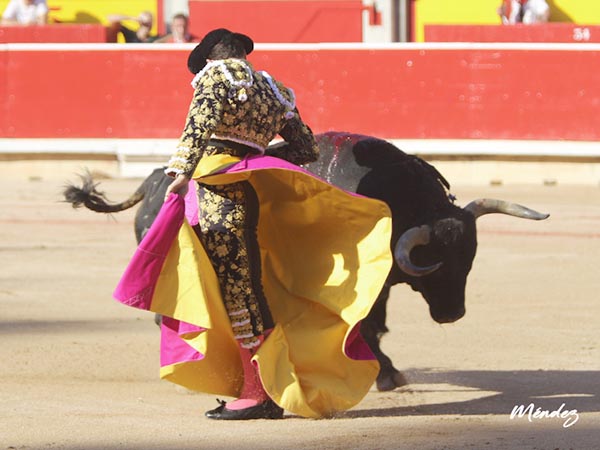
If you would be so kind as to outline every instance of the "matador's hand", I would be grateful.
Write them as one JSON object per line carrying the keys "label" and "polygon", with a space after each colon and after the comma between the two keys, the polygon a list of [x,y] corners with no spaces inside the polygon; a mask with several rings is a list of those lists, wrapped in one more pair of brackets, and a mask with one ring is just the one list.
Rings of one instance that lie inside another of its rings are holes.
{"label": "matador's hand", "polygon": [[187,194],[190,178],[183,174],[179,174],[172,183],[168,186],[166,191],[164,200],[166,201],[170,194],[171,193],[175,193],[183,197]]}

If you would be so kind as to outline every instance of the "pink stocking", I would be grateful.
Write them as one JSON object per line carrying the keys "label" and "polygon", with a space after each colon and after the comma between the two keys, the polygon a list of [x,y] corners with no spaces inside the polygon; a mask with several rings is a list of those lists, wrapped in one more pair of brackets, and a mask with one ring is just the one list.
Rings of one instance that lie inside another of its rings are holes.
{"label": "pink stocking", "polygon": [[[250,361],[258,347],[252,350],[244,348],[240,346],[239,349],[243,368],[244,382],[241,394],[238,399],[227,403],[226,407],[230,410],[237,410],[244,409],[255,406],[268,400],[269,398],[263,387],[259,377],[257,367]],[[261,344],[264,339],[261,335]]]}

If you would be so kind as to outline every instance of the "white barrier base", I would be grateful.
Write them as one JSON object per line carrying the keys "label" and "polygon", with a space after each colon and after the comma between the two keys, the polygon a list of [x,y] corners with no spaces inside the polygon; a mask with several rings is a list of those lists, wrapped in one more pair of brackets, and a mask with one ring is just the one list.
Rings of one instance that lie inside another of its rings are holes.
{"label": "white barrier base", "polygon": [[[393,144],[410,154],[416,154],[431,162],[453,184],[540,184],[600,184],[600,142],[570,141],[458,140],[419,140],[389,139]],[[59,178],[70,177],[73,172],[81,172],[85,167],[102,172],[108,176],[125,177],[145,177],[155,168],[166,163],[177,144],[177,139],[5,139],[0,139],[0,160],[5,176],[19,178]]]}

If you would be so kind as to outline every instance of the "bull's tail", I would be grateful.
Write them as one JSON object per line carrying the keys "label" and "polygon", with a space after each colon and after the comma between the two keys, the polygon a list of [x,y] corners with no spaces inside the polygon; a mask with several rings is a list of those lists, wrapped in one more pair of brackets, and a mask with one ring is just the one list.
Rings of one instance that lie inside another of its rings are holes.
{"label": "bull's tail", "polygon": [[83,206],[93,211],[105,213],[113,213],[125,210],[132,207],[144,198],[144,191],[140,185],[136,192],[124,201],[119,203],[109,203],[103,192],[100,192],[96,189],[99,184],[94,181],[92,176],[88,171],[83,175],[79,175],[83,184],[79,187],[73,184],[67,184],[63,192],[65,201],[72,204],[73,208],[79,208]]}

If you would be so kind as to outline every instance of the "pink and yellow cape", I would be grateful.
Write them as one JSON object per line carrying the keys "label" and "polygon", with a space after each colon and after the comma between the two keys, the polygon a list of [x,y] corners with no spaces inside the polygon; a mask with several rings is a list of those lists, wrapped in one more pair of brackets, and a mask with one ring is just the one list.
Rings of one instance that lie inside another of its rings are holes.
{"label": "pink and yellow cape", "polygon": [[[206,184],[224,184],[244,180],[251,182],[261,202],[257,237],[261,246],[263,286],[276,326],[254,356],[265,389],[273,400],[286,410],[301,416],[314,418],[328,416],[356,405],[368,392],[378,373],[379,365],[359,333],[359,322],[367,315],[384,283],[392,263],[390,248],[391,230],[391,214],[385,203],[346,192],[281,159],[260,156],[241,159],[225,155],[216,155],[202,159],[193,178]],[[190,224],[197,224],[197,205],[193,194],[185,198],[173,193],[164,204],[152,227],[140,244],[114,293],[115,298],[128,305],[161,314],[164,318],[161,330],[161,377],[192,390],[234,397],[239,394],[242,384],[242,368],[238,350],[222,300],[217,279],[209,259]]]}

